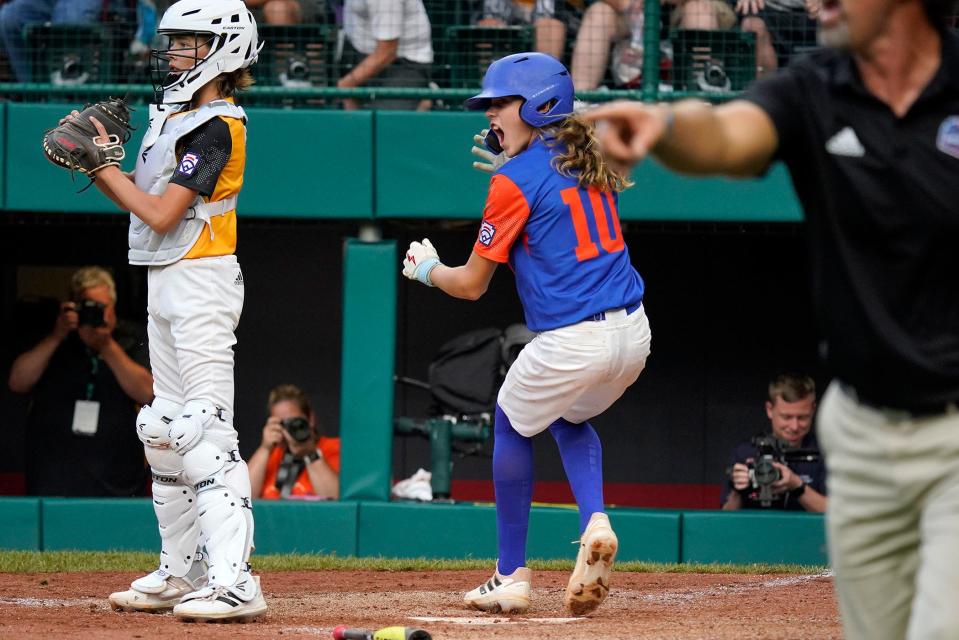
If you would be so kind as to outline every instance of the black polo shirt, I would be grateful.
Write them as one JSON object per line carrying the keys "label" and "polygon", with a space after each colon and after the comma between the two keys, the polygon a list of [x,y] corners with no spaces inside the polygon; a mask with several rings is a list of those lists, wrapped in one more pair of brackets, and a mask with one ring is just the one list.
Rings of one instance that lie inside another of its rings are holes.
{"label": "black polo shirt", "polygon": [[854,387],[863,401],[873,405],[914,409],[932,409],[959,398],[959,36],[951,32],[942,34],[942,65],[908,112],[901,119],[865,88],[850,54],[828,49],[798,60],[780,73],[756,82],[744,96],[769,114],[779,135],[778,157],[787,165],[806,215],[810,235],[813,296],[828,361],[835,376]]}
{"label": "black polo shirt", "polygon": [[[123,390],[106,362],[91,352],[73,332],[60,344],[31,393],[30,411],[27,420],[25,472],[28,494],[58,496],[132,496],[145,494],[148,476],[142,445],[136,433],[137,404]],[[149,368],[147,344],[142,329],[120,320],[113,334],[115,340],[134,361]],[[91,399],[100,403],[98,427],[95,436],[73,434],[72,427],[76,400],[86,399],[89,390]]]}

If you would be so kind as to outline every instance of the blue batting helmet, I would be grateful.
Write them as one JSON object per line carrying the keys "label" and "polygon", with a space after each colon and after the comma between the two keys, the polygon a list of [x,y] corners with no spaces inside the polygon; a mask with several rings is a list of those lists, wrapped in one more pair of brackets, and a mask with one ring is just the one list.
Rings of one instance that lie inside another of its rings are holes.
{"label": "blue batting helmet", "polygon": [[[507,56],[493,62],[488,68],[484,77],[481,92],[465,101],[466,108],[470,110],[485,110],[494,98],[518,96],[525,100],[518,113],[522,120],[536,128],[560,121],[573,113],[574,89],[569,72],[561,62],[546,54],[534,52],[526,52]],[[556,101],[547,110],[541,111],[550,101]]]}

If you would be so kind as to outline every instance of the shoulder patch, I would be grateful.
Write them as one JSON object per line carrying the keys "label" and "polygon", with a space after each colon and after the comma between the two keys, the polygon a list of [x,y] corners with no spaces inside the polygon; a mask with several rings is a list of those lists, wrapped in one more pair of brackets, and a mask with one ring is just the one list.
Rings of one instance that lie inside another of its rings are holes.
{"label": "shoulder patch", "polygon": [[959,116],[954,115],[946,118],[941,124],[938,131],[936,144],[938,149],[942,152],[959,159]]}
{"label": "shoulder patch", "polygon": [[485,246],[489,247],[495,235],[496,227],[488,221],[483,220],[480,228],[478,241]]}
{"label": "shoulder patch", "polygon": [[196,152],[188,151],[183,156],[179,164],[176,172],[178,175],[191,176],[195,171],[200,161],[200,157]]}

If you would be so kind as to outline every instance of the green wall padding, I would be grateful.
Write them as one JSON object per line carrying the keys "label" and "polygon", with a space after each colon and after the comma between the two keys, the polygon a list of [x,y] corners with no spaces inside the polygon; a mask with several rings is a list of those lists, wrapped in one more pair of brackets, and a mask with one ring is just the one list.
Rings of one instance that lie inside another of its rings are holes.
{"label": "green wall padding", "polygon": [[[472,168],[472,136],[487,124],[482,114],[458,112],[356,112],[251,108],[249,114],[247,167],[239,207],[240,215],[267,217],[357,219],[373,217],[480,219],[490,176]],[[682,177],[667,171],[653,162],[645,162],[634,171],[636,186],[623,194],[619,209],[622,220],[740,221],[793,222],[803,219],[786,170],[777,165],[765,178],[741,181]],[[5,111],[6,137],[0,126],[0,204],[6,210],[122,214],[94,187],[79,195],[75,193],[88,181],[80,174],[74,182],[44,158],[40,143],[43,132],[76,105],[41,103],[10,103],[0,106]],[[128,144],[124,170],[132,168],[146,125],[148,107],[139,104],[132,115],[136,130]]]}
{"label": "green wall padding", "polygon": [[778,563],[819,565],[828,563],[825,534],[825,518],[821,514],[770,512],[772,513],[741,512],[685,512],[683,516],[682,541],[682,561],[710,563]]}
{"label": "green wall padding", "polygon": [[0,498],[0,549],[35,551],[41,549],[41,523],[40,500],[36,498]]}
{"label": "green wall padding", "polygon": [[638,166],[631,175],[636,185],[621,194],[619,206],[620,217],[624,220],[775,222],[800,222],[803,218],[802,211],[787,170],[780,164],[775,165],[764,177],[757,179],[704,178],[684,176],[671,172],[654,161],[647,161]]}
{"label": "green wall padding", "polygon": [[150,499],[133,498],[83,499],[57,498],[43,498],[42,503],[42,542],[44,550],[98,550],[155,551],[159,554],[160,542],[157,522]]}
{"label": "green wall padding", "polygon": [[348,556],[356,555],[358,507],[356,503],[328,502],[274,501],[254,500],[255,542],[256,554],[291,553],[301,553]]}
{"label": "green wall padding", "polygon": [[486,125],[486,119],[475,113],[434,113],[429,115],[413,112],[376,112],[376,216],[406,218],[460,218],[480,220],[485,202],[490,176],[472,168],[471,163],[478,159],[471,154],[472,137]]}
{"label": "green wall padding", "polygon": [[[245,184],[240,196],[238,209],[240,216],[327,218],[368,218],[372,216],[373,186],[372,172],[373,144],[372,114],[368,112],[327,112],[254,108],[247,111],[249,119]],[[6,107],[7,137],[0,163],[0,172],[5,168],[6,198],[2,201],[4,209],[27,211],[124,214],[93,186],[82,194],[75,193],[89,181],[80,173],[72,183],[67,172],[46,160],[41,145],[43,133],[77,105],[10,103]],[[122,168],[131,171],[147,124],[148,106],[139,105],[134,108],[132,124],[137,128],[125,147],[127,155]]]}
{"label": "green wall padding", "polygon": [[[67,171],[54,165],[47,160],[41,147],[44,131],[56,125],[59,119],[80,105],[41,103],[7,103],[7,138],[4,146],[6,195],[4,203],[6,209],[12,210],[66,213],[114,213],[121,215],[116,206],[92,186],[81,194],[76,193],[88,184],[88,178],[77,172],[72,182]],[[136,153],[147,123],[147,108],[138,106],[132,113],[131,124],[137,128],[130,141],[125,146],[127,153],[122,165],[123,170],[128,171],[134,167]]]}
{"label": "green wall padding", "polygon": [[368,243],[349,238],[344,245],[344,283],[340,418],[341,458],[340,495],[343,500],[388,500],[392,462],[394,374],[398,259],[395,241]]}
{"label": "green wall padding", "polygon": [[[360,507],[358,556],[450,558],[495,558],[497,553],[497,537],[494,507],[468,504],[362,503]],[[618,559],[672,563],[679,562],[680,513],[636,510],[610,510],[610,516],[620,542]],[[574,543],[579,537],[579,518],[576,510],[566,508],[534,507],[531,511],[527,550],[530,558],[575,560],[578,548]]]}
{"label": "green wall padding", "polygon": [[[472,136],[487,125],[481,113],[455,113],[376,112],[376,216],[396,218],[452,218],[481,219],[490,176],[472,168]],[[622,220],[643,220],[796,222],[803,218],[787,171],[779,164],[761,179],[734,180],[722,178],[693,178],[674,174],[652,160],[637,166],[632,175],[636,185],[621,196],[619,211]]]}
{"label": "green wall padding", "polygon": [[497,539],[495,513],[493,507],[479,507],[467,504],[364,503],[360,504],[358,555],[362,557],[375,556],[398,557],[455,558],[495,558]]}
{"label": "green wall padding", "polygon": [[312,218],[370,218],[373,213],[373,120],[371,112],[354,112],[250,108],[247,112],[249,117],[247,163],[244,186],[239,199],[239,215]]}

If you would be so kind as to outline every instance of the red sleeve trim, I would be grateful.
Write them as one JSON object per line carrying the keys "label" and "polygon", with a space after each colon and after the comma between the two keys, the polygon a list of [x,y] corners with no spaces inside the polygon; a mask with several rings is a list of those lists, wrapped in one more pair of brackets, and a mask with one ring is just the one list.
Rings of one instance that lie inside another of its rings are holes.
{"label": "red sleeve trim", "polygon": [[502,263],[508,262],[510,250],[522,233],[530,213],[526,198],[518,186],[508,177],[502,174],[497,174],[492,178],[477,240],[474,245],[474,252],[487,259]]}

